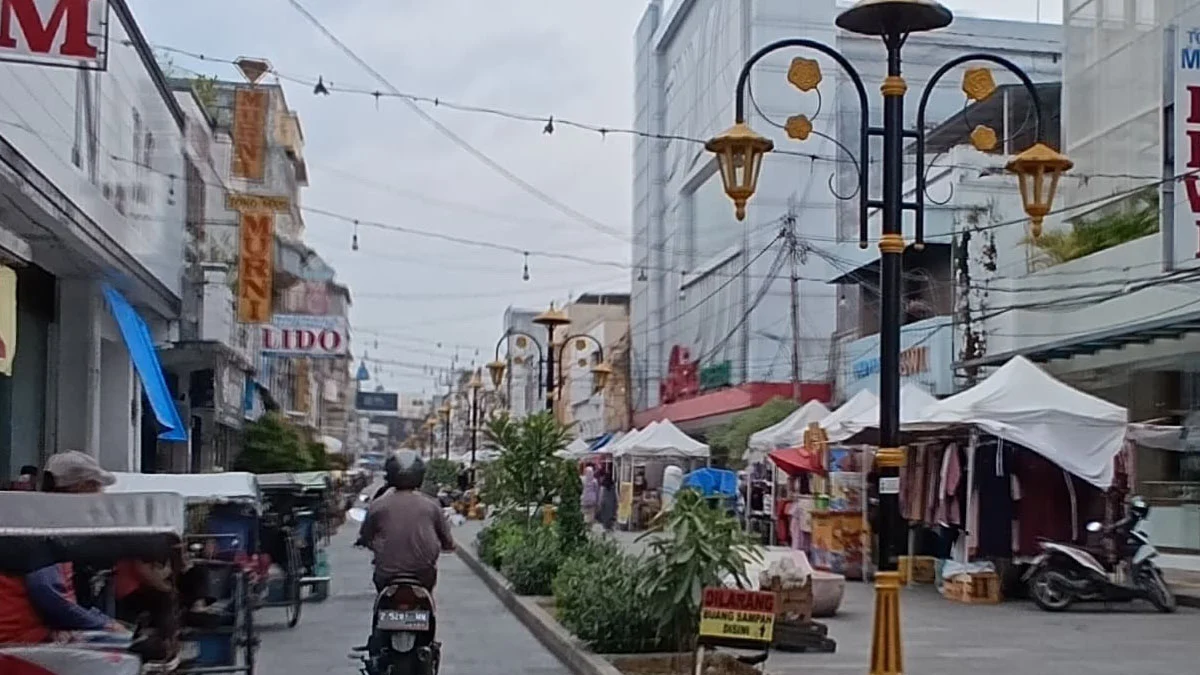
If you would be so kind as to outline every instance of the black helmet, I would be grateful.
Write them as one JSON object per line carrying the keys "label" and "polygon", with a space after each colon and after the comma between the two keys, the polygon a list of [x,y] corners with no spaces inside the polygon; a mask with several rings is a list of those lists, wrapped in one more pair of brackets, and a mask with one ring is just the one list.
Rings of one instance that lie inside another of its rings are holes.
{"label": "black helmet", "polygon": [[387,459],[384,466],[386,484],[398,490],[413,490],[418,489],[423,485],[425,474],[425,463],[418,452],[411,450],[406,449],[393,452]]}

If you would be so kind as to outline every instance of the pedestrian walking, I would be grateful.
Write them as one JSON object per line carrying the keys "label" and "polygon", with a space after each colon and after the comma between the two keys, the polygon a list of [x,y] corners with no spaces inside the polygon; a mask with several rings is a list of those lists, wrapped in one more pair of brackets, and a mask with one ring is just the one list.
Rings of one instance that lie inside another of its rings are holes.
{"label": "pedestrian walking", "polygon": [[583,484],[581,498],[581,507],[584,515],[585,521],[589,526],[595,522],[597,509],[600,498],[600,486],[595,474],[595,469],[591,466],[587,466],[582,477]]}
{"label": "pedestrian walking", "polygon": [[612,532],[616,518],[617,506],[617,496],[614,482],[610,474],[605,473],[600,480],[600,494],[598,514],[598,520],[606,532]]}

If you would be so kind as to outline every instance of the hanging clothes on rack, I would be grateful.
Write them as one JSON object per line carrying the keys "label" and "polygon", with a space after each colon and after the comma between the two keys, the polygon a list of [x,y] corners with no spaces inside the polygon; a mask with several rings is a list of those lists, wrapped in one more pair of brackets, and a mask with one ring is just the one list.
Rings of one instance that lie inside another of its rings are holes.
{"label": "hanging clothes on rack", "polygon": [[977,447],[976,489],[978,497],[974,501],[977,506],[976,525],[971,530],[978,556],[993,558],[1010,558],[1013,550],[1013,529],[1014,511],[1010,448],[1001,439],[988,439],[980,442]]}

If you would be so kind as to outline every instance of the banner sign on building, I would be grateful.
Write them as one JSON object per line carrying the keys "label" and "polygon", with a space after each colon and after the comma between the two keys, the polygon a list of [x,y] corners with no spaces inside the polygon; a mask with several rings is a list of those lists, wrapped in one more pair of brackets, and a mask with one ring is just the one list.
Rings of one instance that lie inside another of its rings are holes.
{"label": "banner sign on building", "polygon": [[0,373],[11,377],[17,342],[17,274],[13,269],[6,266],[0,266]]}
{"label": "banner sign on building", "polygon": [[235,178],[259,182],[264,181],[265,169],[266,132],[269,95],[265,89],[239,88],[235,93],[232,134],[233,138],[233,147],[231,174]]}
{"label": "banner sign on building", "polygon": [[344,317],[332,316],[319,316],[288,314],[276,314],[271,322],[261,327],[262,342],[261,349],[263,353],[318,357],[344,356],[348,354],[349,342],[348,324]]}
{"label": "banner sign on building", "polygon": [[245,211],[240,214],[238,271],[238,320],[243,323],[266,323],[271,320],[272,308],[274,261],[274,211]]}
{"label": "banner sign on building", "polygon": [[1194,8],[1184,12],[1180,18],[1175,36],[1176,52],[1174,59],[1174,176],[1184,176],[1175,186],[1173,262],[1182,265],[1200,258],[1200,9]]}
{"label": "banner sign on building", "polygon": [[[940,316],[906,325],[901,330],[900,374],[903,382],[913,382],[921,385],[938,397],[954,393],[953,365],[953,329],[951,317]],[[841,349],[837,384],[839,397],[848,398],[864,389],[878,394],[880,366],[879,335],[875,334],[845,344]]]}
{"label": "banner sign on building", "polygon": [[109,0],[0,0],[0,61],[5,61],[91,70],[103,70],[107,69],[109,12]]}
{"label": "banner sign on building", "polygon": [[357,410],[371,412],[397,412],[399,407],[399,397],[397,393],[387,392],[368,392],[360,391],[356,393],[355,406]]}

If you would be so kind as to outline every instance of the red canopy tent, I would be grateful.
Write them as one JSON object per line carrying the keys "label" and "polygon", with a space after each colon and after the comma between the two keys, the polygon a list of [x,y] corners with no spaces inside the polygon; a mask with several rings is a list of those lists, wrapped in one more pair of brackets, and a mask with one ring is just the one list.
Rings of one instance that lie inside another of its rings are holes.
{"label": "red canopy tent", "polygon": [[768,455],[772,462],[781,470],[793,477],[803,473],[825,474],[825,469],[822,465],[822,460],[818,452],[802,446],[774,450]]}

